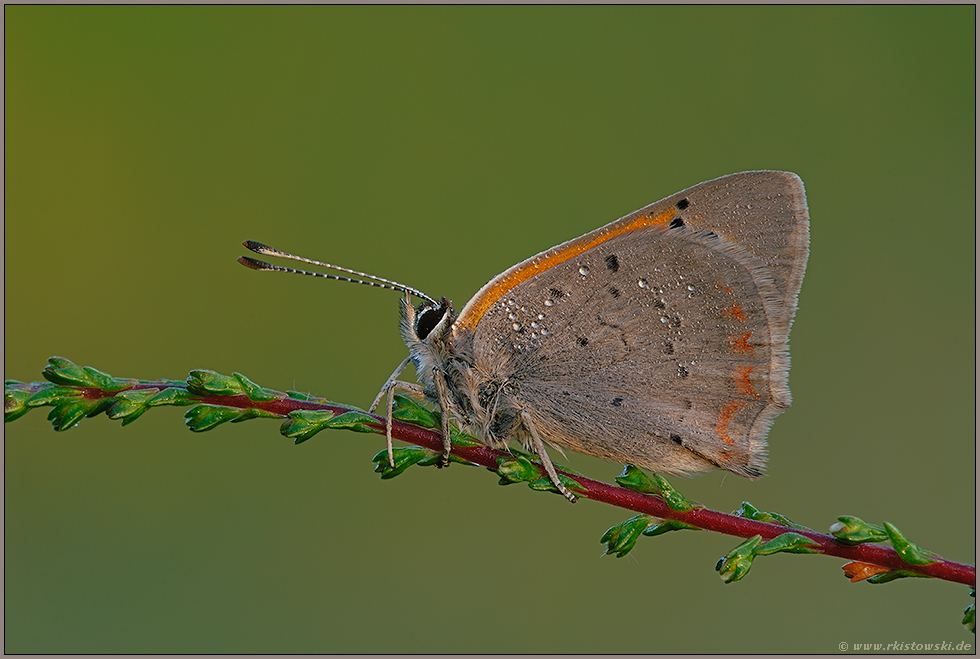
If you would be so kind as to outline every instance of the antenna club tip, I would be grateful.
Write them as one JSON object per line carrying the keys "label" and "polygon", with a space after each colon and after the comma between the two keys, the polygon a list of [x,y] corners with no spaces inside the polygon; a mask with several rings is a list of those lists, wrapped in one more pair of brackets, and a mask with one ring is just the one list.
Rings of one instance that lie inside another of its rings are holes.
{"label": "antenna club tip", "polygon": [[260,270],[264,269],[265,264],[262,262],[249,257],[241,256],[236,260],[242,265],[251,269]]}
{"label": "antenna club tip", "polygon": [[251,251],[261,253],[264,251],[270,250],[271,248],[264,244],[256,241],[250,240],[246,240],[242,243],[243,246]]}

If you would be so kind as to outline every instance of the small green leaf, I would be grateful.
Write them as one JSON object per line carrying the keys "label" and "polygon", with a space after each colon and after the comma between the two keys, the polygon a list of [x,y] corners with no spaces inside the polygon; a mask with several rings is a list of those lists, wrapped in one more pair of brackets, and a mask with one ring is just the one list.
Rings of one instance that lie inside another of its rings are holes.
{"label": "small green leaf", "polygon": [[626,464],[622,474],[615,479],[620,486],[639,492],[660,496],[673,511],[685,512],[701,506],[689,500],[673,488],[667,480],[656,474],[649,475],[632,464]]}
{"label": "small green leaf", "polygon": [[[963,626],[971,632],[975,634],[976,622],[976,603],[972,603],[964,609],[964,616],[962,620]],[[972,594],[975,598],[975,589],[973,589]]]}
{"label": "small green leaf", "polygon": [[[441,464],[442,453],[441,452],[434,452],[429,456],[418,462],[418,466],[436,466]],[[479,464],[468,461],[458,456],[454,453],[450,453],[449,459],[450,463],[456,463],[468,466],[480,466]],[[387,449],[383,452],[387,455]]]}
{"label": "small green leaf", "polygon": [[600,543],[607,544],[605,555],[614,554],[620,559],[632,550],[640,536],[652,525],[656,524],[657,519],[645,514],[640,514],[624,521],[608,529],[600,539]]}
{"label": "small green leaf", "polygon": [[386,449],[377,453],[372,460],[376,464],[375,472],[381,473],[381,479],[390,479],[396,477],[412,466],[433,455],[433,451],[419,446],[409,446],[407,447],[397,447],[393,448],[394,467],[389,463],[388,454]]}
{"label": "small green leaf", "polygon": [[254,408],[248,408],[244,409],[211,405],[198,405],[185,412],[184,417],[189,429],[195,432],[204,432],[226,422],[240,422],[255,418],[281,418],[277,414]]}
{"label": "small green leaf", "polygon": [[755,550],[763,540],[759,534],[748,539],[734,549],[719,560],[715,568],[725,583],[730,583],[742,579],[750,571],[755,554]]}
{"label": "small green leaf", "polygon": [[112,404],[112,398],[90,399],[79,398],[70,401],[60,402],[53,405],[47,417],[56,431],[63,431],[71,428],[78,424],[82,418],[95,416]]}
{"label": "small green leaf", "polygon": [[[545,475],[534,480],[527,484],[532,490],[550,492],[563,495],[551,480],[549,476]],[[560,472],[558,475],[559,480],[567,489],[581,493],[587,492],[586,488],[572,478]]]}
{"label": "small green leaf", "polygon": [[282,398],[281,394],[273,390],[262,387],[253,382],[241,373],[234,372],[233,375],[238,381],[247,397],[251,400],[257,402],[268,402],[280,399]]}
{"label": "small green leaf", "polygon": [[26,404],[33,394],[30,390],[11,388],[9,382],[5,383],[4,408],[5,422],[13,421],[19,418],[32,409]]}
{"label": "small green leaf", "polygon": [[888,535],[882,527],[869,524],[857,517],[844,515],[837,518],[838,522],[831,525],[830,529],[831,535],[844,544],[854,545],[869,542],[883,542],[888,540]]}
{"label": "small green leaf", "polygon": [[781,525],[798,530],[811,530],[806,527],[795,523],[780,514],[760,511],[748,502],[743,502],[741,508],[731,513],[736,516],[757,521]]}
{"label": "small green leaf", "polygon": [[925,575],[910,571],[898,570],[892,570],[894,571],[885,572],[876,574],[866,579],[866,583],[873,584],[881,584],[890,582],[902,578],[911,578],[915,577],[920,578],[931,578]]}
{"label": "small green leaf", "polygon": [[123,419],[122,423],[123,427],[134,421],[147,410],[149,401],[160,391],[156,389],[144,389],[140,390],[129,390],[118,393],[113,399],[111,405],[107,411],[107,416],[112,419]]}
{"label": "small green leaf", "polygon": [[393,400],[392,417],[397,420],[427,428],[438,428],[441,422],[440,415],[427,409],[418,401],[412,397],[401,394],[395,394]]}
{"label": "small green leaf", "polygon": [[904,562],[914,565],[928,565],[938,562],[939,557],[935,554],[922,549],[910,541],[900,532],[898,528],[888,522],[884,522],[883,526],[893,547]]}
{"label": "small green leaf", "polygon": [[289,413],[287,418],[280,427],[281,434],[294,440],[294,444],[302,443],[321,431],[328,428],[328,422],[334,418],[334,412],[327,410],[296,410]]}
{"label": "small green leaf", "polygon": [[25,403],[28,407],[35,407],[45,405],[53,405],[65,403],[83,397],[83,392],[75,388],[56,386],[49,385],[33,394]]}
{"label": "small green leaf", "polygon": [[197,400],[184,388],[175,386],[166,388],[155,395],[147,402],[148,406],[160,406],[164,405],[181,406],[194,404]]}
{"label": "small green leaf", "polygon": [[211,395],[239,395],[244,393],[241,382],[237,378],[222,375],[209,369],[196,369],[191,371],[187,379],[188,389],[191,393],[204,396]]}
{"label": "small green leaf", "polygon": [[93,386],[107,392],[112,392],[119,391],[131,385],[136,381],[130,379],[114,378],[107,374],[92,367],[87,366],[82,368],[88,375],[90,380],[93,384]]}
{"label": "small green leaf", "polygon": [[333,417],[325,426],[334,429],[348,429],[356,432],[369,433],[379,433],[384,431],[378,427],[378,421],[371,415],[362,411],[352,410]]}
{"label": "small green leaf", "polygon": [[42,373],[45,378],[54,383],[60,385],[64,385],[86,387],[90,387],[94,386],[89,373],[69,360],[59,357],[51,357],[48,361],[48,365],[43,369]]}
{"label": "small green leaf", "polygon": [[308,401],[315,400],[316,397],[309,393],[287,390],[286,395],[292,399],[304,401]]}
{"label": "small green leaf", "polygon": [[820,545],[806,537],[794,532],[787,532],[776,537],[756,549],[754,553],[757,555],[770,555],[781,552],[806,554],[811,553],[818,553],[813,547],[819,548]]}
{"label": "small green leaf", "polygon": [[540,477],[540,473],[537,467],[528,459],[522,455],[514,455],[511,457],[502,457],[497,460],[498,466],[496,472],[500,477],[499,485],[507,485],[522,482],[530,482],[536,480]]}
{"label": "small green leaf", "polygon": [[48,366],[42,372],[45,378],[56,384],[86,388],[94,388],[109,392],[119,391],[133,384],[136,381],[115,378],[103,372],[91,367],[80,367],[69,360],[59,357],[50,357]]}
{"label": "small green leaf", "polygon": [[659,523],[650,526],[642,534],[651,537],[663,534],[671,531],[688,530],[694,530],[698,531],[702,529],[687,523],[674,520],[664,520]]}

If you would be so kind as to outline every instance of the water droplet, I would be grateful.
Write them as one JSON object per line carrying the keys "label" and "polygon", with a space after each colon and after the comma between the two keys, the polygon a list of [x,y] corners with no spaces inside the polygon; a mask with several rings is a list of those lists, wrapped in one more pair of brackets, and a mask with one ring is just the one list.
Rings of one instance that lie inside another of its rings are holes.
{"label": "water droplet", "polygon": [[643,289],[649,288],[648,287],[648,283],[646,279],[641,277],[638,281],[638,286]]}
{"label": "water droplet", "polygon": [[531,323],[531,328],[536,329],[538,329],[540,326],[538,322],[535,321]]}
{"label": "water droplet", "polygon": [[541,335],[542,337],[548,335],[549,333],[550,332],[546,329],[542,329],[541,331]]}
{"label": "water droplet", "polygon": [[589,273],[589,269],[587,266],[583,265],[579,267],[579,273],[584,276],[588,275]]}
{"label": "water droplet", "polygon": [[550,307],[554,305],[554,301],[553,300],[549,298],[544,301],[544,305],[547,307]]}
{"label": "water droplet", "polygon": [[530,336],[532,340],[537,338],[537,333],[533,332],[532,332]]}
{"label": "water droplet", "polygon": [[539,313],[537,317],[539,321],[545,319],[545,314],[541,313]]}
{"label": "water droplet", "polygon": [[661,316],[660,321],[665,324],[669,322],[669,318],[665,316]]}
{"label": "water droplet", "polygon": [[519,331],[523,328],[522,327],[520,323],[516,322],[512,324],[512,327],[514,331]]}
{"label": "water droplet", "polygon": [[515,306],[516,303],[514,299],[509,299],[507,303],[509,307],[510,306]]}
{"label": "water droplet", "polygon": [[695,289],[695,286],[690,284],[687,286],[687,290],[692,291],[696,290]]}

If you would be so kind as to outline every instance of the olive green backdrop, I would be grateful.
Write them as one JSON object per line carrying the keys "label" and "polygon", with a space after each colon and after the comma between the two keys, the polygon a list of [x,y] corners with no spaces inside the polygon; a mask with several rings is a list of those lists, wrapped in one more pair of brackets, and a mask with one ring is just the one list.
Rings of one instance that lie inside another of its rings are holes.
{"label": "olive green backdrop", "polygon": [[[462,304],[492,276],[523,259],[699,181],[747,169],[791,169],[806,182],[812,222],[812,251],[792,337],[794,406],[771,429],[770,476],[755,483],[720,473],[674,483],[713,509],[734,510],[743,499],[823,531],[842,513],[895,523],[913,540],[954,560],[975,561],[975,7],[894,8],[574,7],[5,8],[4,376],[37,381],[48,356],[60,355],[118,376],[181,379],[193,367],[242,372],[259,383],[365,406],[406,351],[398,336],[397,293],[247,270],[235,263],[246,238],[393,278]],[[371,472],[380,437],[329,431],[298,447],[279,435],[277,421],[258,420],[192,435],[177,408],[157,408],[126,429],[102,416],[62,434],[52,431],[42,408],[5,427],[5,649],[9,652],[838,652],[839,643],[976,641],[959,623],[968,587],[913,578],[881,586],[848,583],[834,558],[782,555],[760,559],[744,582],[725,586],[712,568],[737,539],[693,531],[643,539],[628,558],[601,557],[600,535],[630,513],[586,501],[574,505],[519,485],[503,489],[485,469],[413,469],[389,483]],[[608,482],[621,466],[570,455],[570,465]]]}

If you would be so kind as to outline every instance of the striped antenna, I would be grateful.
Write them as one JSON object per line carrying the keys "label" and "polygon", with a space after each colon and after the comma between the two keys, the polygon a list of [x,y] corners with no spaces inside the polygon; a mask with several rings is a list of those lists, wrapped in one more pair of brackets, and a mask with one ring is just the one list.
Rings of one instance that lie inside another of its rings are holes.
{"label": "striped antenna", "polygon": [[248,257],[243,256],[238,258],[239,263],[254,270],[267,271],[287,272],[335,280],[361,284],[408,293],[425,300],[436,306],[440,305],[436,300],[416,289],[387,279],[335,265],[322,262],[294,255],[251,240],[245,240],[242,245],[249,250],[262,255],[280,257],[346,273],[364,278],[360,279],[325,273],[314,272],[271,264]]}

